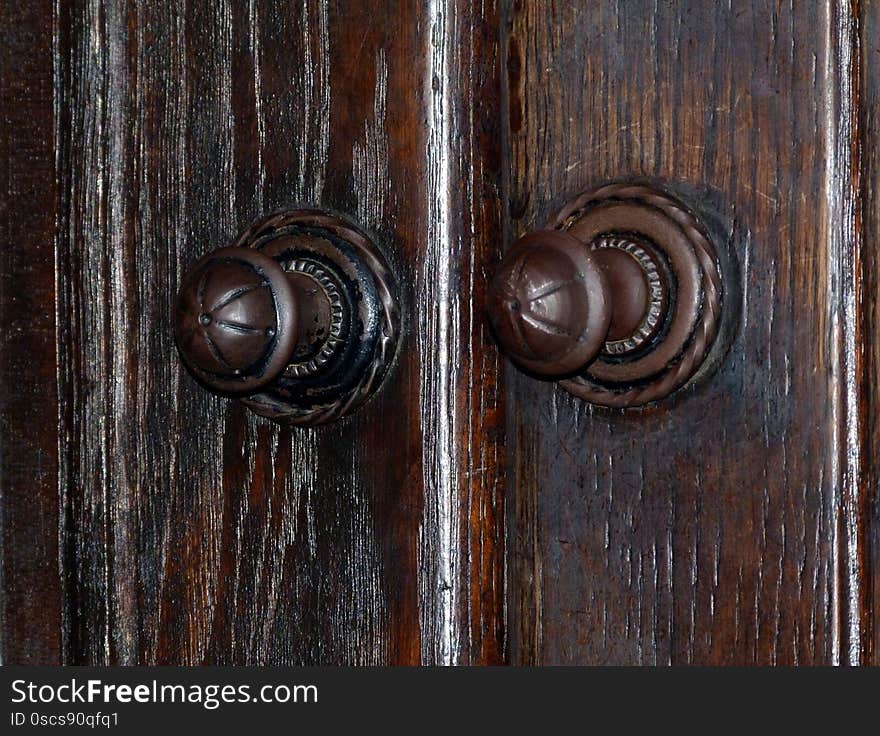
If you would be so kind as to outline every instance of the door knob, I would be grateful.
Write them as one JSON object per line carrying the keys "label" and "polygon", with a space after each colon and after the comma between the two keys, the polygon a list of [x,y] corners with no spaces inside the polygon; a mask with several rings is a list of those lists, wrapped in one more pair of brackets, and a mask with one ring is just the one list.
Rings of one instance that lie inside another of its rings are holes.
{"label": "door knob", "polygon": [[722,304],[723,288],[717,254],[705,230],[686,206],[664,192],[644,185],[612,184],[577,197],[552,218],[547,229],[523,235],[506,254],[490,284],[488,306],[490,321],[500,346],[517,367],[540,378],[555,379],[569,392],[594,404],[630,408],[661,399],[687,383],[703,364],[717,335]]}
{"label": "door knob", "polygon": [[628,339],[647,338],[657,324],[642,326],[643,316],[658,315],[665,292],[660,285],[650,285],[642,269],[625,251],[610,247],[602,250],[591,250],[569,233],[549,230],[530,233],[519,239],[505,258],[492,283],[490,313],[498,341],[511,360],[526,370],[541,376],[557,378],[577,372],[592,363],[606,344]]}
{"label": "door knob", "polygon": [[390,271],[376,248],[364,233],[338,217],[316,210],[298,210],[268,217],[248,229],[234,245],[210,252],[191,267],[180,284],[175,309],[175,338],[182,360],[191,373],[210,391],[239,398],[255,412],[284,423],[316,424],[334,420],[354,410],[376,390],[392,359],[400,326]]}

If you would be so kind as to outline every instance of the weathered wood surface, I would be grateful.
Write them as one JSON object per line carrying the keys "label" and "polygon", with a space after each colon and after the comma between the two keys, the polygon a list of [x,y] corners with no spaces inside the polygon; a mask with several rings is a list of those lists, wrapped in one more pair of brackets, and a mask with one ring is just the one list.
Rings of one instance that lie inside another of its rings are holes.
{"label": "weathered wood surface", "polygon": [[661,407],[629,414],[591,409],[550,386],[516,375],[509,384],[508,499],[511,515],[511,659],[528,663],[741,663],[788,664],[877,662],[872,625],[877,603],[869,546],[877,552],[876,472],[877,300],[876,211],[877,9],[870,4],[753,2],[514,3],[507,46],[512,162],[510,206],[513,236],[539,224],[568,198],[604,180],[640,176],[667,183],[709,217],[741,266],[741,322],[725,363],[709,381]]}
{"label": "weathered wood surface", "polygon": [[[84,0],[3,5],[0,77],[2,188],[0,274],[2,442],[2,650],[4,663],[498,663],[661,663],[774,663],[879,662],[880,628],[874,624],[880,593],[877,487],[880,300],[876,161],[880,12],[873,3],[513,2],[506,8],[455,1],[358,3],[321,0],[177,3]],[[503,246],[583,188],[629,175],[666,183],[704,215],[741,267],[741,319],[724,364],[710,380],[668,404],[631,415],[589,409],[561,392],[503,369],[482,318],[484,284]],[[200,253],[226,243],[259,214],[298,204],[319,204],[350,214],[373,233],[400,277],[406,326],[398,361],[382,394],[349,420],[317,430],[282,430],[200,390],[181,368],[171,341],[170,306],[179,275]],[[507,500],[507,582],[504,573],[504,494]]]}
{"label": "weathered wood surface", "polygon": [[[4,616],[7,639],[42,636],[46,644],[32,658],[73,663],[497,663],[503,659],[503,512],[497,475],[502,414],[494,381],[498,359],[485,330],[482,308],[483,273],[501,238],[498,21],[490,4],[473,16],[469,3],[227,2],[93,2],[39,8],[42,31],[30,26],[35,51],[49,48],[48,68],[36,69],[35,105],[55,111],[57,166],[37,202],[42,230],[29,238],[58,263],[57,296],[50,282],[30,312],[53,342],[57,300],[57,344],[46,345],[47,366],[58,364],[58,401],[52,377],[43,377],[38,433],[41,442],[60,430],[58,475],[48,463],[39,477],[52,485],[46,519],[33,519],[15,497],[6,499],[5,565],[22,571],[4,582],[16,606],[30,577],[57,582],[59,538],[65,609],[51,632],[28,632],[29,621]],[[228,242],[256,217],[279,208],[303,204],[324,206],[349,214],[373,233],[398,274],[407,321],[398,361],[380,396],[352,418],[321,429],[283,430],[199,389],[182,369],[172,342],[170,304],[183,269],[201,254]],[[28,343],[4,367],[4,389],[39,344]],[[39,559],[24,559],[28,530],[48,546]],[[16,252],[3,278],[16,279],[27,254]],[[52,252],[53,192],[57,182],[61,205]],[[28,476],[9,459],[3,469],[20,485]],[[24,642],[4,646],[8,660],[24,658]],[[37,403],[29,383],[14,411]],[[13,177],[30,163],[21,156],[13,160]],[[4,105],[22,94],[4,89]],[[9,6],[13,23],[27,14]],[[4,309],[17,297],[4,291]],[[59,536],[52,514],[63,518]]]}

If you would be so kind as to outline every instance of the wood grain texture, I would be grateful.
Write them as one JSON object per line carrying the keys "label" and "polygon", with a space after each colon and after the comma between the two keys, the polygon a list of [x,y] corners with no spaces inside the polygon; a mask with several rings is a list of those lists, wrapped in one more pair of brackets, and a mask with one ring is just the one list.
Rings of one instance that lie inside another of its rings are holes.
{"label": "wood grain texture", "polygon": [[0,6],[0,189],[0,320],[3,326],[0,336],[0,485],[0,590],[0,658],[2,662],[59,664],[61,658],[62,584],[58,561],[57,450],[58,446],[55,341],[55,266],[53,242],[58,198],[55,176],[53,97],[52,3],[35,1],[17,9],[10,4]]}
{"label": "wood grain texture", "polygon": [[511,211],[513,235],[537,226],[565,200],[605,180],[640,177],[665,185],[692,204],[739,263],[741,286],[730,280],[731,294],[741,299],[741,317],[728,356],[713,377],[662,406],[630,413],[592,409],[549,385],[514,375],[509,385],[512,661],[524,663],[818,664],[874,662],[871,539],[876,553],[876,511],[870,509],[877,444],[867,420],[877,382],[874,332],[866,335],[866,305],[876,304],[876,255],[870,255],[861,213],[877,209],[864,187],[877,168],[861,155],[877,129],[862,130],[865,100],[876,102],[876,81],[861,74],[863,23],[876,24],[876,11],[845,3],[675,3],[662,1],[624,3],[514,2],[507,48],[512,158]]}
{"label": "wood grain texture", "polygon": [[423,661],[427,663],[501,663],[505,653],[503,533],[502,460],[504,413],[501,405],[500,360],[491,338],[484,309],[488,272],[495,260],[502,233],[501,182],[504,161],[501,155],[499,16],[493,3],[433,2],[428,5],[430,22],[428,70],[431,87],[427,108],[425,251],[416,280],[416,297],[411,306],[417,324],[421,369],[420,401],[425,448],[424,477],[426,503],[423,511],[421,556],[422,586],[431,605],[423,609]]}
{"label": "wood grain texture", "polygon": [[[474,379],[495,363],[480,309],[483,265],[493,254],[501,226],[498,98],[501,78],[494,10],[476,18],[466,3],[220,2],[93,2],[62,4],[57,22],[59,170],[64,195],[58,241],[61,452],[62,564],[67,579],[64,659],[71,663],[357,664],[501,661],[504,652],[499,439],[503,416],[494,384]],[[181,274],[200,254],[226,243],[261,214],[294,205],[319,205],[352,215],[373,234],[399,276],[407,322],[397,363],[379,396],[350,419],[314,430],[283,430],[201,390],[181,367],[172,343],[170,304]],[[445,146],[459,148],[453,167]]]}
{"label": "wood grain texture", "polygon": [[[880,542],[878,519],[880,273],[877,162],[880,10],[870,2],[515,2],[286,0],[76,1],[3,6],[0,76],[2,187],[0,275],[2,416],[2,654],[4,663],[202,664],[532,663],[880,664]],[[725,359],[714,375],[668,403],[631,414],[590,408],[549,385],[503,370],[484,319],[485,285],[505,242],[538,225],[567,199],[601,182],[632,176],[661,184],[692,205],[738,267],[727,302],[741,313]],[[281,208],[317,204],[350,215],[372,233],[399,277],[405,326],[398,359],[381,393],[353,417],[323,428],[282,430],[200,389],[181,367],[172,343],[171,304],[180,275],[200,254],[229,242],[256,217]]]}

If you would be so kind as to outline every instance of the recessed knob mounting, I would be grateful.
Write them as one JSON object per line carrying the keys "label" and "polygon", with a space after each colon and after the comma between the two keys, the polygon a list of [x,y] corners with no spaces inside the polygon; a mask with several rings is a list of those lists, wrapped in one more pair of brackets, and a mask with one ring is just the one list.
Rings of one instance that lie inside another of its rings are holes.
{"label": "recessed knob mounting", "polygon": [[509,249],[490,285],[488,309],[492,326],[501,348],[519,368],[537,377],[557,379],[565,390],[592,403],[615,407],[637,406],[661,399],[690,381],[706,358],[717,334],[723,295],[721,276],[715,250],[701,225],[685,206],[664,192],[642,185],[612,184],[577,197],[553,218],[548,229],[526,234]]}
{"label": "recessed knob mounting", "polygon": [[337,217],[317,210],[299,210],[272,216],[253,225],[234,245],[204,255],[186,274],[179,289],[175,313],[175,337],[181,357],[192,374],[209,390],[241,399],[256,412],[284,423],[317,424],[341,417],[360,405],[376,390],[393,357],[400,326],[393,283],[385,261],[364,233]]}

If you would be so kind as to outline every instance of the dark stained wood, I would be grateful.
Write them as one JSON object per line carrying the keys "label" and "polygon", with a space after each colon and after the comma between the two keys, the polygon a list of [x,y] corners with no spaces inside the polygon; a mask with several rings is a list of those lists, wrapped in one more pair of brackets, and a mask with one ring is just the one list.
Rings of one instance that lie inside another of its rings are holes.
{"label": "dark stained wood", "polygon": [[0,4],[0,214],[0,415],[3,423],[0,432],[0,594],[0,657],[3,663],[32,664],[59,664],[62,656],[62,583],[58,560],[57,450],[58,446],[55,339],[55,264],[54,237],[58,199],[54,154],[52,3],[37,1],[20,5]]}
{"label": "dark stained wood", "polygon": [[868,540],[857,561],[858,568],[866,573],[862,604],[864,612],[863,624],[870,649],[864,653],[863,660],[880,666],[880,529],[880,494],[877,487],[880,482],[880,393],[877,389],[880,384],[880,300],[880,215],[878,200],[880,196],[880,159],[876,143],[880,136],[880,6],[876,3],[862,3],[859,28],[857,105],[858,145],[857,149],[860,199],[859,217],[862,228],[862,260],[860,276],[860,300],[864,307],[857,340],[865,344],[863,359],[861,421],[868,433],[865,461],[865,492],[862,496],[858,519],[860,533]]}
{"label": "dark stained wood", "polygon": [[[307,2],[63,3],[57,23],[60,170],[65,198],[58,238],[60,406],[63,566],[69,579],[65,613],[66,661],[73,663],[498,663],[504,658],[502,508],[498,478],[502,413],[494,381],[498,358],[487,337],[481,306],[485,263],[494,257],[501,229],[498,24],[491,7],[481,19],[465,4]],[[321,205],[351,215],[374,234],[400,278],[407,322],[397,364],[380,396],[349,420],[313,430],[283,430],[201,390],[183,370],[173,348],[170,304],[184,268],[210,249],[228,243],[257,216],[292,205]]]}
{"label": "dark stained wood", "polygon": [[[0,8],[0,199],[0,310],[2,595],[0,643],[4,663],[134,664],[637,663],[880,663],[880,538],[878,527],[880,265],[877,164],[880,8],[870,3],[516,1],[501,3],[311,0],[38,2]],[[717,373],[673,401],[633,413],[599,410],[505,366],[489,336],[484,309],[487,282],[505,247],[573,196],[604,181],[631,176],[665,186],[699,212],[740,272],[730,280],[729,307],[741,314]],[[313,204],[349,214],[375,237],[399,277],[405,331],[385,389],[358,413],[336,425],[284,430],[200,389],[181,366],[172,341],[172,302],[184,269],[268,211]]]}
{"label": "dark stained wood", "polygon": [[877,662],[872,628],[876,605],[876,500],[871,497],[876,483],[877,290],[876,221],[876,11],[867,3],[779,3],[758,0],[738,3],[514,2],[507,51],[512,159],[510,202],[512,236],[537,226],[566,199],[605,180],[639,176],[665,184],[704,214],[741,269],[741,319],[726,360],[711,379],[661,407],[630,413],[592,409],[550,385],[512,374],[509,386],[509,503],[511,510],[511,659],[520,663],[820,664]]}
{"label": "dark stained wood", "polygon": [[485,308],[489,276],[497,261],[505,223],[502,193],[507,160],[503,154],[502,71],[500,2],[430,1],[431,33],[431,115],[428,138],[426,254],[419,263],[417,299],[410,303],[412,319],[418,322],[421,362],[422,432],[426,461],[422,564],[428,563],[423,585],[430,585],[436,605],[431,622],[423,622],[423,663],[500,664],[506,660],[506,647],[504,457],[503,361],[491,336]]}

